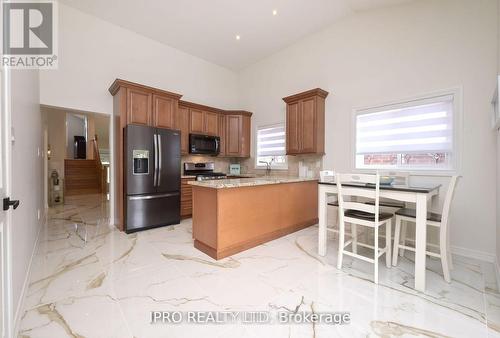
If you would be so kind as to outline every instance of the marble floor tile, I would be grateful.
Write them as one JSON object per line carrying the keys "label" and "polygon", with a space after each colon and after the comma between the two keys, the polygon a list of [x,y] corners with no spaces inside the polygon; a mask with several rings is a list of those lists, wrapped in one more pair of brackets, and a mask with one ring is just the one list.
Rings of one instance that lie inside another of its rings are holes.
{"label": "marble floor tile", "polygon": [[[131,234],[122,233],[109,224],[109,204],[99,195],[67,197],[66,204],[49,209],[47,222],[41,230],[24,305],[24,313],[20,322],[18,337],[221,337],[298,337],[500,337],[500,295],[494,264],[454,255],[451,284],[444,281],[439,260],[428,258],[427,263],[427,289],[424,294],[414,290],[414,261],[412,252],[406,252],[395,267],[386,268],[382,257],[380,261],[379,285],[373,283],[373,265],[346,256],[341,270],[336,269],[337,257],[337,240],[329,233],[327,256],[317,255],[318,226],[313,226],[218,261],[214,260],[193,247],[191,219],[183,220],[180,224]],[[168,323],[152,323],[152,311],[187,313],[191,311],[234,313],[241,311],[262,312],[270,316],[270,321],[258,324],[238,320],[222,324]],[[350,321],[346,324],[280,323],[277,315],[297,316],[306,313],[322,314],[331,312],[348,313]],[[361,253],[369,255],[371,250],[360,249]]]}

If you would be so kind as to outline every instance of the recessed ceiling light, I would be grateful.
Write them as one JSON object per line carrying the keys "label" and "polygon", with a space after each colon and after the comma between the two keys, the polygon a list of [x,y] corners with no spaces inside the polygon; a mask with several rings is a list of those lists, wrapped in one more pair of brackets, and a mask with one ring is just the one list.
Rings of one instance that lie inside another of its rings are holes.
{"label": "recessed ceiling light", "polygon": [[236,35],[236,40],[240,40],[240,35]]}
{"label": "recessed ceiling light", "polygon": [[275,8],[272,12],[273,16],[276,16],[277,15],[277,11]]}

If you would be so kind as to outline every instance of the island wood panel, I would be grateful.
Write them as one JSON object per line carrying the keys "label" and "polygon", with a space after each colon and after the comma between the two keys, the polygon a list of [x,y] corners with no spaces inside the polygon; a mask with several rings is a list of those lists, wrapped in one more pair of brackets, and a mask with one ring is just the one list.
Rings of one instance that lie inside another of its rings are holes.
{"label": "island wood panel", "polygon": [[316,181],[263,185],[246,187],[217,189],[193,186],[193,234],[195,241],[195,247],[216,259],[220,259],[288,234],[317,223],[318,219],[318,186]]}

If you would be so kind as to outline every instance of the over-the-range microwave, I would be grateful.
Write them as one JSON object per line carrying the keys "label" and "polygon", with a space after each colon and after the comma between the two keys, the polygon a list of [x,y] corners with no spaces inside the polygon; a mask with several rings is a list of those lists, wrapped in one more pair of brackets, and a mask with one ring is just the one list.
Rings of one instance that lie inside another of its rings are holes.
{"label": "over-the-range microwave", "polygon": [[189,141],[189,152],[192,154],[199,154],[215,156],[219,155],[220,149],[220,137],[216,136],[203,135],[197,134],[190,134]]}

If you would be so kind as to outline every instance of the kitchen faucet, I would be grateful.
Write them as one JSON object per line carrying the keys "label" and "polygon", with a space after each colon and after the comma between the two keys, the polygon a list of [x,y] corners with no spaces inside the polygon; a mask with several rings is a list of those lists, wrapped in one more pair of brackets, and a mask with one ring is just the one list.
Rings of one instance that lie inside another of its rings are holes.
{"label": "kitchen faucet", "polygon": [[259,163],[267,164],[266,165],[266,176],[270,176],[271,172],[271,166],[274,160],[274,158],[269,161],[259,161]]}

